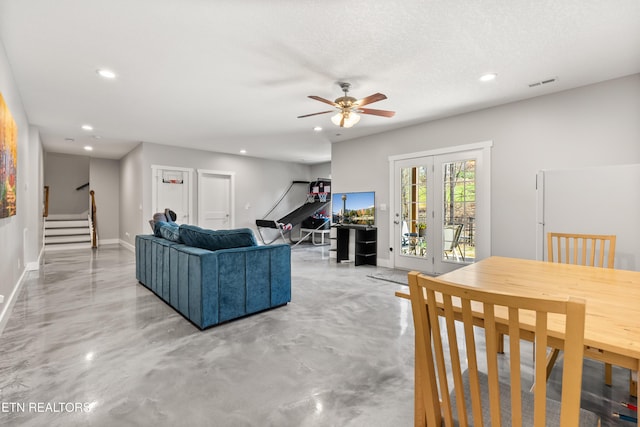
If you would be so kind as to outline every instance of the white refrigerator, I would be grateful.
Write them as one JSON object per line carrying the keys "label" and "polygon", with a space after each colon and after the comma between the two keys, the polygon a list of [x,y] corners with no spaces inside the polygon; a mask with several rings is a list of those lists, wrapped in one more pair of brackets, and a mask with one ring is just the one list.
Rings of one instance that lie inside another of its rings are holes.
{"label": "white refrigerator", "polygon": [[537,260],[547,260],[546,232],[558,232],[592,234],[616,234],[616,253],[614,265],[617,269],[640,271],[640,164],[632,164],[578,169],[556,170],[541,170],[536,176],[537,200]]}

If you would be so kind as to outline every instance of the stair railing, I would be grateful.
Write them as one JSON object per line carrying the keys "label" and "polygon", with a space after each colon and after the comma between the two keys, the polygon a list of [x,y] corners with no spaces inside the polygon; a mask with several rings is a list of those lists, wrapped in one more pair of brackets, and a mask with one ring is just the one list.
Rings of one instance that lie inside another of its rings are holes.
{"label": "stair railing", "polygon": [[44,186],[44,200],[43,217],[48,217],[49,197],[49,186]]}
{"label": "stair railing", "polygon": [[95,193],[92,189],[89,193],[90,195],[90,212],[89,219],[91,230],[91,240],[92,248],[98,248],[97,229],[97,210],[95,200]]}

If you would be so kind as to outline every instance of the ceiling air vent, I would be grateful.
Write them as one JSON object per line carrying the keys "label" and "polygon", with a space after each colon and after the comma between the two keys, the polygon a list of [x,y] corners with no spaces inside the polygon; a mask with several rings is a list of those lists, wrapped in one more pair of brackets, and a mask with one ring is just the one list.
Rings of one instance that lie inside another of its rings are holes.
{"label": "ceiling air vent", "polygon": [[557,81],[557,77],[553,77],[555,78],[549,78],[541,81],[530,83],[528,86],[531,88],[554,83]]}

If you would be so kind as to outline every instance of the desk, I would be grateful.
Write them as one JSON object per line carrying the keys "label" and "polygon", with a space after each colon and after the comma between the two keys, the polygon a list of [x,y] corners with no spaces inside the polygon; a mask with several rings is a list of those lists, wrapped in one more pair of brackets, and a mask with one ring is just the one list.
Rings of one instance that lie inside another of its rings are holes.
{"label": "desk", "polygon": [[[492,257],[439,276],[440,280],[479,288],[535,296],[578,297],[586,300],[585,337],[585,357],[613,364],[637,372],[640,368],[640,272],[620,270],[499,257]],[[396,292],[397,297],[409,298],[408,293]],[[550,336],[554,335],[554,324],[549,322]],[[562,338],[560,333],[556,333],[557,338]],[[527,322],[523,315],[521,322]]]}

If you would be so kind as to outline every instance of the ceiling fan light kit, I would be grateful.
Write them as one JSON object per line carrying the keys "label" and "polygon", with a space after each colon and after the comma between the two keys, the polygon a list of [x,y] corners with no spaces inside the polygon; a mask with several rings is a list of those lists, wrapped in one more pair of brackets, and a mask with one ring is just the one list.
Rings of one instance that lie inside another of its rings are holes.
{"label": "ceiling fan light kit", "polygon": [[[361,108],[365,105],[382,100],[387,99],[386,95],[379,93],[374,94],[359,100],[355,98],[348,96],[348,92],[350,87],[349,83],[344,82],[339,84],[344,93],[344,96],[337,98],[334,102],[318,96],[312,95],[309,98],[331,105],[338,109],[338,113],[332,116],[331,120],[335,125],[346,128],[350,128],[360,121],[360,114],[364,114],[375,115],[385,117],[393,117],[396,113],[392,111]],[[315,115],[331,113],[336,110],[330,110],[321,112],[298,116],[298,118],[310,117]]]}
{"label": "ceiling fan light kit", "polygon": [[351,127],[360,121],[360,115],[354,112],[340,112],[333,116],[332,116],[331,120],[335,125],[346,128],[350,128]]}

